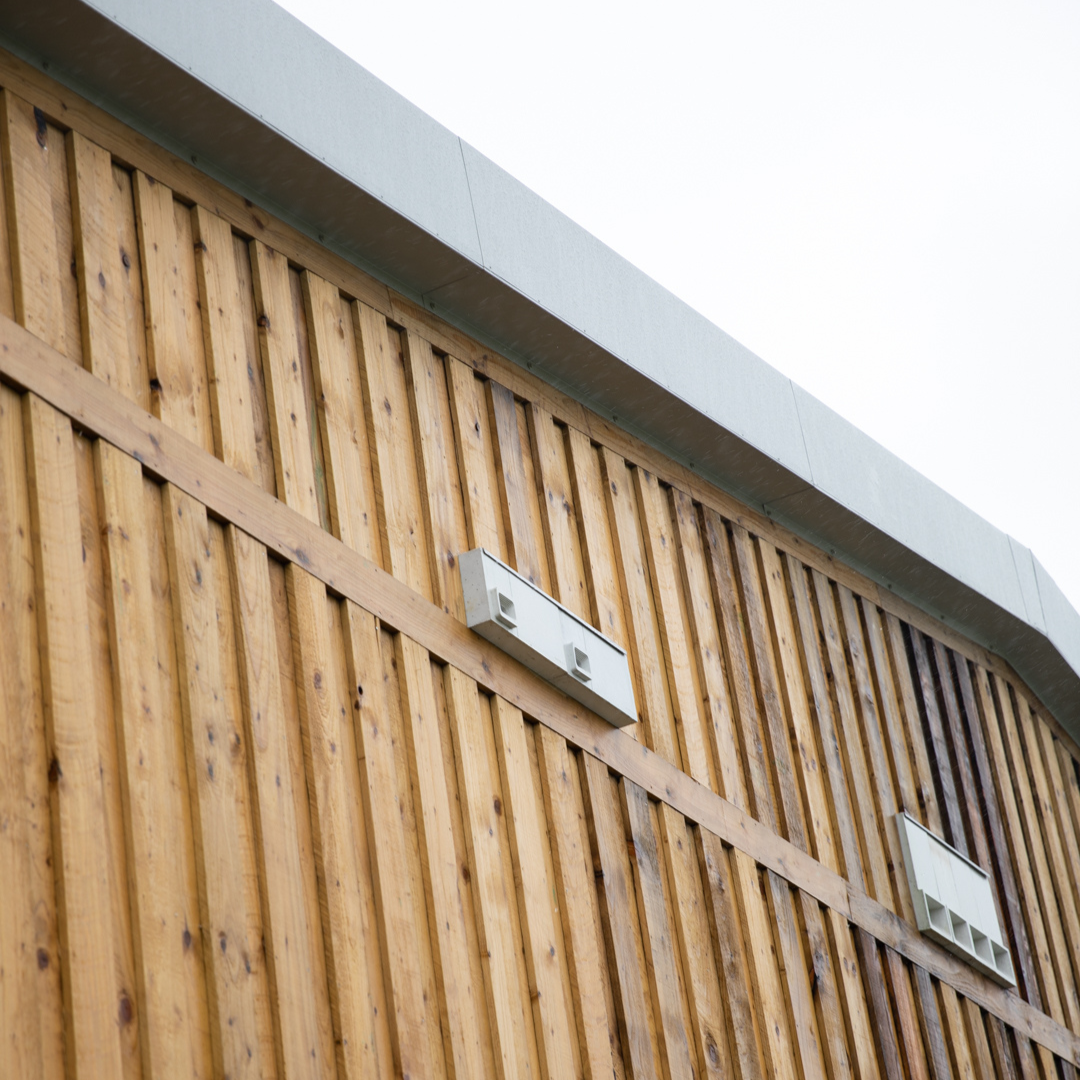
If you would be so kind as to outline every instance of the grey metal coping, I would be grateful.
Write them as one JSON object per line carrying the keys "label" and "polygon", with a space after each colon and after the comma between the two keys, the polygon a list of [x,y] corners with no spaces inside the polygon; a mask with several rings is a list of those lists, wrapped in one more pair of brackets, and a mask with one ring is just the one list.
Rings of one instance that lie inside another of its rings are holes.
{"label": "grey metal coping", "polygon": [[275,4],[263,0],[0,0],[0,44],[171,149],[376,276],[711,480],[1007,659],[1071,733],[1080,740],[1080,617],[1028,548],[994,527],[793,383]]}

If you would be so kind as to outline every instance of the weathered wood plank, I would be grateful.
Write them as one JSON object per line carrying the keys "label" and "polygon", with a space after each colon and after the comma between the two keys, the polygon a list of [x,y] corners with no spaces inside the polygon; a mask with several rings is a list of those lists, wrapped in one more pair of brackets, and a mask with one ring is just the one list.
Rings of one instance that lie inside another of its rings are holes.
{"label": "weathered wood plank", "polygon": [[[164,654],[175,648],[171,637],[159,642],[155,625],[147,518],[153,508],[146,503],[141,470],[137,462],[100,440],[95,445],[97,490],[103,525],[113,682],[124,811],[139,1009],[143,1029],[140,1041],[144,1076],[204,1076],[211,1065],[202,950],[192,948],[192,933],[199,925],[198,896],[187,792],[183,740],[166,708],[159,672],[169,664]],[[89,338],[96,349],[102,340]]]}
{"label": "weathered wood plank", "polygon": [[908,967],[900,955],[890,948],[885,947],[885,970],[895,1012],[898,1039],[909,1080],[929,1080],[929,1070],[914,999]]}
{"label": "weathered wood plank", "polygon": [[545,1080],[554,1080],[579,1074],[572,1043],[574,1019],[560,967],[566,961],[558,927],[558,911],[552,907],[557,887],[549,875],[551,860],[545,849],[548,841],[542,801],[529,750],[529,738],[520,710],[496,696],[491,707],[505,815],[518,897],[520,917],[541,1073]]}
{"label": "weathered wood plank", "polygon": [[864,928],[856,928],[854,933],[870,1020],[877,1049],[877,1061],[886,1080],[903,1080],[904,1074],[901,1064],[897,1035],[886,991],[885,980],[880,948],[872,936]]}
{"label": "weathered wood plank", "polygon": [[223,671],[225,651],[218,614],[217,565],[225,554],[214,541],[203,506],[171,486],[166,486],[164,504],[177,648],[198,875],[202,941],[208,969],[209,1017],[215,1071],[237,1076],[262,1076],[275,1071],[274,1040],[265,1015],[268,1000],[255,860],[250,844],[252,830],[247,803],[247,754],[240,716],[232,714]]}
{"label": "weathered wood plank", "polygon": [[582,797],[577,778],[577,767],[569,753],[564,738],[542,724],[537,731],[537,746],[544,799],[544,815],[550,840],[559,911],[562,921],[582,1066],[586,1080],[599,1080],[622,1071],[619,1041],[614,1015]]}
{"label": "weathered wood plank", "polygon": [[364,404],[383,552],[382,566],[428,599],[433,595],[420,498],[417,462],[413,446],[403,358],[396,332],[391,335],[382,315],[358,301],[353,303],[353,315],[364,398]]}
{"label": "weathered wood plank", "polygon": [[446,1019],[444,1031],[448,1073],[459,1080],[483,1074],[485,1069],[483,1040],[487,1039],[486,1012],[481,987],[471,984],[465,907],[458,882],[461,877],[451,819],[452,809],[443,773],[444,755],[428,653],[402,634],[397,635],[396,649],[406,721],[404,725],[416,781],[414,792],[416,825],[420,836],[425,887],[434,931],[432,938],[435,954],[436,973]]}
{"label": "weathered wood plank", "polygon": [[583,756],[584,791],[595,875],[598,881],[609,967],[614,971],[613,985],[624,1059],[633,1078],[658,1078],[664,1075],[649,990],[649,981],[638,921],[621,811],[617,803],[617,787],[603,763],[587,754]]}
{"label": "weathered wood plank", "polygon": [[414,442],[418,449],[420,497],[426,524],[431,579],[434,589],[434,603],[463,621],[465,612],[457,558],[467,547],[467,531],[455,456],[451,448],[453,435],[443,362],[433,354],[429,343],[415,334],[407,333],[402,336]]}
{"label": "weathered wood plank", "polygon": [[858,1080],[876,1080],[881,1075],[873,1031],[873,1012],[862,978],[862,963],[852,927],[841,914],[828,907],[824,912],[834,970],[837,974],[838,996],[848,1037],[848,1054],[849,1066]]}
{"label": "weathered wood plank", "polygon": [[23,416],[26,441],[41,671],[45,716],[54,866],[65,1020],[64,1029],[67,1060],[80,1062],[80,1075],[110,1077],[123,1075],[120,1029],[134,1021],[134,1004],[118,981],[116,928],[112,916],[107,814],[103,774],[103,752],[96,723],[87,723],[88,691],[94,680],[87,627],[89,621],[72,432],[68,419],[31,393],[24,398]]}
{"label": "weathered wood plank", "polygon": [[206,450],[214,451],[214,438],[204,353],[202,321],[198,314],[199,296],[189,211],[174,200],[172,189],[137,170],[134,181],[147,335],[147,351],[151,409],[164,423]]}
{"label": "weathered wood plank", "polygon": [[811,981],[810,988],[826,1073],[832,1080],[842,1080],[853,1075],[840,989],[827,930],[827,914],[813,897],[799,891],[797,908],[805,940],[806,959]]}
{"label": "weathered wood plank", "polygon": [[367,426],[365,419],[353,323],[348,306],[335,286],[306,270],[302,276],[319,425],[324,449],[331,530],[349,547],[378,564],[382,556]]}
{"label": "weathered wood plank", "polygon": [[489,380],[486,384],[487,397],[496,467],[502,507],[507,550],[511,566],[519,573],[545,591],[550,592],[546,564],[539,541],[538,531],[533,526],[534,511],[530,504],[536,502],[536,493],[529,483],[518,420],[517,407],[513,394],[499,383]]}
{"label": "weathered wood plank", "polygon": [[364,815],[367,826],[380,945],[386,983],[394,1068],[402,1075],[436,1077],[445,1075],[442,1033],[429,942],[429,929],[413,815],[401,719],[391,713],[391,703],[397,699],[396,686],[389,689],[379,631],[371,615],[346,601],[343,627],[351,688]]}
{"label": "weathered wood plank", "polygon": [[914,984],[916,1009],[930,1073],[931,1080],[952,1080],[953,1073],[937,1000],[930,975],[922,968],[915,964],[912,970]]}
{"label": "weathered wood plank", "polygon": [[0,387],[0,617],[6,632],[0,635],[0,1006],[0,1074],[36,1080],[62,1075],[64,1042],[60,944],[57,921],[57,893],[54,876],[60,863],[53,850],[49,773],[39,637],[39,611],[35,582],[35,541],[32,537],[27,451],[21,401],[8,387]]}

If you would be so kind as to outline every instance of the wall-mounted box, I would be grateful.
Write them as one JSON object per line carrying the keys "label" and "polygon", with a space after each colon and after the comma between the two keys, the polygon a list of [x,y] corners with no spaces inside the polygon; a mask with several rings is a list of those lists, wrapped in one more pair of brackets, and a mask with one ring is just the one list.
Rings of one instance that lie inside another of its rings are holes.
{"label": "wall-mounted box", "polygon": [[480,547],[458,557],[468,626],[615,726],[624,726],[638,721],[629,664],[624,650],[485,550]]}
{"label": "wall-mounted box", "polygon": [[902,811],[895,818],[900,837],[908,880],[918,928],[939,943],[1003,986],[1015,986],[1015,976],[1009,948],[1004,944],[989,878],[986,872]]}

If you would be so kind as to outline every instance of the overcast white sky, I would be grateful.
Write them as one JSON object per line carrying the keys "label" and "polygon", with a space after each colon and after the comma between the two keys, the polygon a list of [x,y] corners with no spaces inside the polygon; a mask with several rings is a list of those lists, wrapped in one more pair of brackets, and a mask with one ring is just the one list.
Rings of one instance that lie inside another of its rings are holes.
{"label": "overcast white sky", "polygon": [[670,2],[666,5],[555,0],[527,6],[480,0],[373,4],[328,0],[284,0],[289,11],[787,375],[1034,552],[1080,609],[1080,3],[949,3]]}

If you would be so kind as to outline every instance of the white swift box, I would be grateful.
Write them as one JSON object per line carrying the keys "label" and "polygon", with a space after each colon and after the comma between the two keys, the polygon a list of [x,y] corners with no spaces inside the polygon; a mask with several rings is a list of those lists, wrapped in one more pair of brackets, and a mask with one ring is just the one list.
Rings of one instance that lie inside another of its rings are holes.
{"label": "white swift box", "polygon": [[638,720],[627,652],[481,547],[459,556],[458,561],[469,627],[612,724],[621,728]]}

